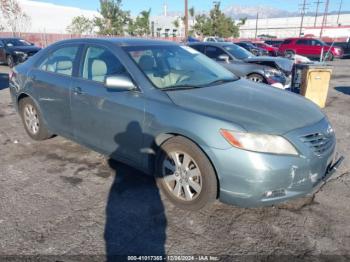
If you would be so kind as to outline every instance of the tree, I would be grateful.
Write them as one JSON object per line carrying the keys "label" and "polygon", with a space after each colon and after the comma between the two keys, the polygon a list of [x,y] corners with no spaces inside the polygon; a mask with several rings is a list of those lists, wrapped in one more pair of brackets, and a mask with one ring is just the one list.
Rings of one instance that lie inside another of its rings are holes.
{"label": "tree", "polygon": [[139,16],[136,17],[136,23],[135,21],[136,27],[136,34],[140,36],[146,36],[150,34],[150,17],[151,9],[150,9],[147,11],[145,10],[141,12]]}
{"label": "tree", "polygon": [[177,30],[179,29],[180,25],[179,20],[177,19],[172,22],[172,23]]}
{"label": "tree", "polygon": [[80,34],[78,35],[87,34],[92,34],[94,30],[94,21],[88,18],[83,15],[79,16],[77,16],[73,18],[71,24],[67,27],[66,31],[72,34]]}
{"label": "tree", "polygon": [[30,26],[30,17],[24,12],[20,6],[19,2],[16,0],[0,0],[0,12],[4,18],[6,24],[13,34],[14,35],[19,32],[24,31]]}
{"label": "tree", "polygon": [[122,0],[100,0],[100,13],[102,17],[95,17],[94,22],[99,29],[98,33],[105,35],[124,35],[124,32],[130,20],[130,12],[121,10]]}
{"label": "tree", "polygon": [[220,3],[216,3],[210,11],[209,16],[204,14],[195,16],[195,23],[193,29],[196,33],[196,34],[204,36],[204,35],[209,36],[209,35],[223,37],[239,37],[239,25],[240,24],[236,25],[233,19],[225,15],[220,9]]}

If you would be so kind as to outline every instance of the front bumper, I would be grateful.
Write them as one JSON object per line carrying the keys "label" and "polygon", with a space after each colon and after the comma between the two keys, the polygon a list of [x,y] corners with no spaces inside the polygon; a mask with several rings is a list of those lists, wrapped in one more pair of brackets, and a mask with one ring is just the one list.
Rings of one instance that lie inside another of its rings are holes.
{"label": "front bumper", "polygon": [[266,77],[267,83],[270,85],[280,89],[287,89],[291,87],[291,79],[290,75],[289,77],[281,75],[282,76],[274,76]]}
{"label": "front bumper", "polygon": [[[267,154],[247,151],[236,148],[232,148],[224,150],[220,149],[212,149],[207,152],[215,167],[218,175],[220,188],[219,197],[222,202],[235,205],[242,207],[249,207],[270,206],[291,199],[304,196],[312,193],[320,186],[332,176],[343,160],[343,157],[337,158],[335,147],[335,136],[334,143],[321,155],[317,155],[307,146],[296,147],[300,150],[300,156],[294,156]],[[284,136],[289,139],[293,137],[299,136],[300,129]],[[324,121],[317,124],[316,127],[324,125]],[[312,128],[302,129],[307,132]]]}

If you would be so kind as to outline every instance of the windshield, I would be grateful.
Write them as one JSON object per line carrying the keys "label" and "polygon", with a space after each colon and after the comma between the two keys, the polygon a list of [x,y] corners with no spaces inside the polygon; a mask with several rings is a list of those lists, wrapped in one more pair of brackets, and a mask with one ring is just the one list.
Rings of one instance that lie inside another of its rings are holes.
{"label": "windshield", "polygon": [[29,46],[32,44],[22,39],[6,39],[8,40],[4,40],[4,41],[7,47],[8,46]]}
{"label": "windshield", "polygon": [[195,50],[187,46],[169,45],[156,45],[152,46],[135,46],[123,47],[124,49],[138,66],[140,69],[156,87],[161,89],[184,88],[195,88],[218,84],[218,83],[237,80],[238,78],[229,71],[218,64],[209,58]]}
{"label": "windshield", "polygon": [[233,56],[237,59],[242,60],[246,59],[247,58],[255,56],[252,53],[245,49],[237,45],[231,44],[233,45],[230,45],[224,46],[225,50],[227,51]]}

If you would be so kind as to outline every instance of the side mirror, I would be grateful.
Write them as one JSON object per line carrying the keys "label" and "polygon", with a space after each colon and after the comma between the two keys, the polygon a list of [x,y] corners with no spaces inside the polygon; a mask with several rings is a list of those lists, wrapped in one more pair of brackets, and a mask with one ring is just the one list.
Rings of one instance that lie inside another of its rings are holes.
{"label": "side mirror", "polygon": [[108,76],[105,81],[105,85],[107,89],[119,91],[126,91],[135,90],[136,88],[136,87],[130,77],[123,75],[120,75],[116,76]]}
{"label": "side mirror", "polygon": [[30,43],[31,47],[32,46],[36,45],[34,43]]}
{"label": "side mirror", "polygon": [[227,63],[229,63],[229,59],[230,59],[228,55],[225,54],[218,56],[217,60],[218,59],[219,61],[223,61]]}

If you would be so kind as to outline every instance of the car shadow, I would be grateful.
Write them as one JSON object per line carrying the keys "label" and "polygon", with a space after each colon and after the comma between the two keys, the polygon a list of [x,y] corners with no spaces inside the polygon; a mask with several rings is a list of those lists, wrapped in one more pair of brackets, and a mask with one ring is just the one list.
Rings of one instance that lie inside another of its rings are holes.
{"label": "car shadow", "polygon": [[9,81],[8,74],[2,73],[0,73],[0,91],[9,87]]}
{"label": "car shadow", "polygon": [[[106,250],[107,261],[119,261],[124,255],[165,255],[165,250],[166,230],[167,222],[163,205],[154,176],[150,176],[117,161],[110,159],[108,163],[111,169],[115,171],[115,177],[109,193],[106,209],[106,221],[104,235]],[[118,152],[125,152],[125,147],[130,147],[130,140],[127,138],[131,128],[140,133],[139,136],[145,136],[139,124],[135,122],[131,122],[125,132],[117,135],[114,138],[118,148],[112,155],[118,155]]]}
{"label": "car shadow", "polygon": [[350,95],[350,86],[338,86],[340,87],[335,87],[335,91],[336,89],[337,91],[347,95]]}

